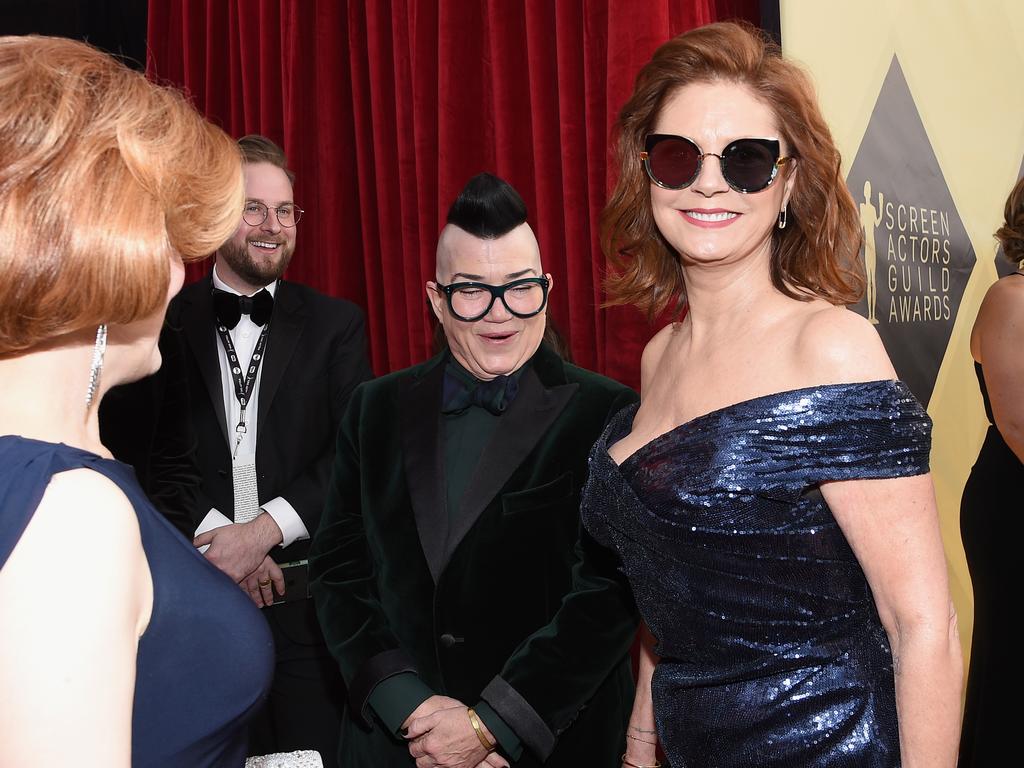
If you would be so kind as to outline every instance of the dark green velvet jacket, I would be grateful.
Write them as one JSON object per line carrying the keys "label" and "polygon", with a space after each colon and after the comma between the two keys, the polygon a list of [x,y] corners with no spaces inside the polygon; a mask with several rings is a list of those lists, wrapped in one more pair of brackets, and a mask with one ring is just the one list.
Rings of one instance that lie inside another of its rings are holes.
{"label": "dark green velvet jacket", "polygon": [[406,747],[375,722],[366,700],[376,684],[397,672],[414,671],[435,690],[471,705],[483,698],[519,736],[526,749],[517,766],[618,766],[634,690],[628,653],[636,630],[635,606],[614,554],[596,544],[580,527],[579,506],[589,451],[611,414],[637,399],[635,392],[613,381],[566,363],[543,345],[521,377],[519,392],[481,457],[450,530],[446,505],[440,405],[445,355],[361,385],[354,393],[341,426],[327,505],[310,553],[312,588],[323,632],[349,687],[350,716],[343,720],[340,760],[343,766],[411,766]]}

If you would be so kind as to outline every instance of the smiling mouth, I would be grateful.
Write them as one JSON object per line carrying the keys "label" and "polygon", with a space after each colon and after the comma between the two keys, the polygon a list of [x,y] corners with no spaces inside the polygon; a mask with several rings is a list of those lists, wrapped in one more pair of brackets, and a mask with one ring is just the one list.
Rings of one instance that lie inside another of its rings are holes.
{"label": "smiling mouth", "polygon": [[686,210],[682,212],[687,216],[698,221],[713,223],[723,222],[737,218],[739,214],[727,211],[711,212],[707,212],[695,210]]}
{"label": "smiling mouth", "polygon": [[266,250],[275,250],[282,244],[278,242],[258,240],[250,240],[249,244],[255,247]]}
{"label": "smiling mouth", "polygon": [[506,332],[500,332],[484,334],[479,334],[480,337],[488,341],[499,343],[507,341],[516,335],[519,331],[510,331]]}

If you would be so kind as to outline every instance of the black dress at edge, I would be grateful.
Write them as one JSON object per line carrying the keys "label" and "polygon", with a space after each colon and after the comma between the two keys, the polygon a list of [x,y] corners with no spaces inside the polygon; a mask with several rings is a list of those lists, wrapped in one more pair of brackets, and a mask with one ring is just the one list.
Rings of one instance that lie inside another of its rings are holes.
{"label": "black dress at edge", "polygon": [[126,494],[136,513],[153,586],[152,616],[138,646],[132,729],[132,766],[169,768],[240,768],[245,760],[247,742],[246,723],[265,698],[272,672],[273,647],[268,626],[250,599],[223,574],[205,560],[146,499],[130,466],[77,448],[11,436],[0,436],[0,569],[4,565],[30,521],[50,481],[56,473],[84,467],[108,477]]}
{"label": "black dress at edge", "polygon": [[1017,525],[1013,522],[1024,510],[1024,466],[1006,443],[995,424],[981,365],[974,363],[990,427],[964,489],[961,505],[961,534],[974,592],[974,622],[959,764],[962,768],[984,768],[1001,765],[1015,750],[1014,738],[1003,719],[1018,694],[1014,658],[1010,646],[1017,640],[1010,624],[1017,611],[1005,586],[1012,583],[1011,565],[1018,557],[1019,539],[1011,533]]}
{"label": "black dress at edge", "polygon": [[626,408],[615,417],[592,451],[590,476],[583,500],[583,520],[590,533],[620,554],[642,615],[656,638],[660,662],[651,681],[659,737],[673,768],[825,768],[890,768],[901,764],[891,654],[865,575],[817,486],[826,481],[918,475],[928,471],[931,421],[906,386],[893,380],[800,388],[751,399],[699,416],[643,446],[617,467],[607,449],[630,431],[635,408]]}

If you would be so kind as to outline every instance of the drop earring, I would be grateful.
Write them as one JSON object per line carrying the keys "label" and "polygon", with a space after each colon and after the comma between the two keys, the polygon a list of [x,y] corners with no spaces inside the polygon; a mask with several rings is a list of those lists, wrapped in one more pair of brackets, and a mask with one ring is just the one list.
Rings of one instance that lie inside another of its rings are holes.
{"label": "drop earring", "polygon": [[778,220],[778,229],[782,230],[786,228],[787,222],[787,207],[783,207],[779,215]]}
{"label": "drop earring", "polygon": [[89,379],[85,400],[87,411],[91,405],[99,385],[107,339],[107,326],[101,323],[98,327],[94,346]]}

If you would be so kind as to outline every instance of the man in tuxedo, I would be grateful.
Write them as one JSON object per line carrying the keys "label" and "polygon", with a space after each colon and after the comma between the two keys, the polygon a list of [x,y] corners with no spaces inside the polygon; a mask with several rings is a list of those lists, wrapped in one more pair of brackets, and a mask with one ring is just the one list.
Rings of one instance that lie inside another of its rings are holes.
{"label": "man in tuxedo", "polygon": [[611,414],[637,399],[634,391],[565,362],[542,340],[551,274],[545,274],[523,200],[506,182],[484,173],[472,179],[452,206],[437,248],[436,281],[426,283],[427,297],[444,330],[448,350],[427,362],[367,383],[356,390],[342,422],[324,516],[309,553],[312,587],[324,634],[348,684],[349,717],[344,718],[339,760],[345,766],[504,766],[618,766],[634,691],[628,653],[636,628],[635,607],[614,555],[596,544],[580,527],[579,504],[590,449]]}
{"label": "man in tuxedo", "polygon": [[292,177],[281,149],[263,136],[247,136],[240,140],[247,197],[241,223],[233,237],[218,250],[211,275],[183,290],[168,310],[168,324],[180,329],[186,348],[186,362],[201,479],[195,542],[209,560],[239,584],[263,610],[272,630],[276,648],[275,676],[270,698],[251,726],[250,754],[307,749],[321,750],[326,765],[334,764],[344,687],[325,647],[307,591],[306,560],[310,537],[319,524],[333,454],[336,429],[353,389],[370,376],[361,312],[353,305],[280,278],[291,260],[302,211],[293,200]]}

